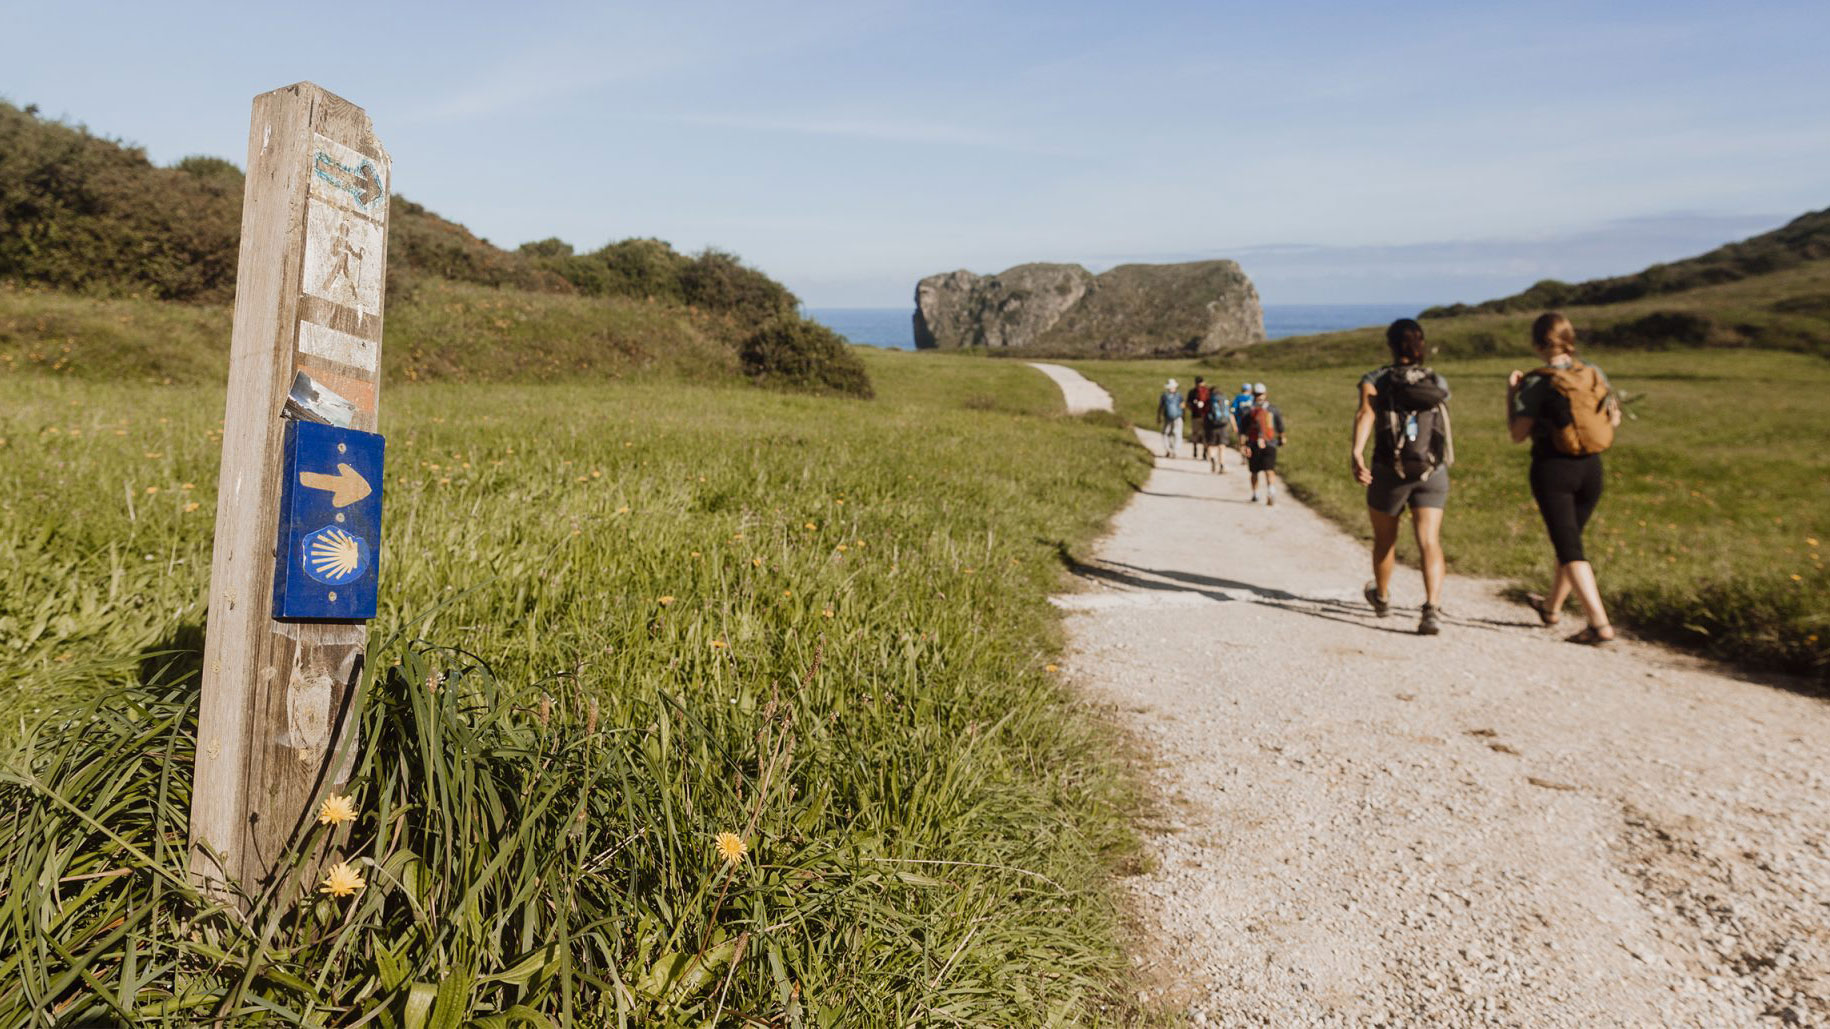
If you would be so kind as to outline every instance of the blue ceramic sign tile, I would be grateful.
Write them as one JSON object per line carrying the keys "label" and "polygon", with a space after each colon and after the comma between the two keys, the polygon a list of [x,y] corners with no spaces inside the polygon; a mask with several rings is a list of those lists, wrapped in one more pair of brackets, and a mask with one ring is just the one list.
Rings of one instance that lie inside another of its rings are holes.
{"label": "blue ceramic sign tile", "polygon": [[380,435],[309,422],[288,420],[285,431],[279,536],[273,602],[275,619],[353,621],[373,618],[376,612],[382,501],[381,483],[384,441]]}

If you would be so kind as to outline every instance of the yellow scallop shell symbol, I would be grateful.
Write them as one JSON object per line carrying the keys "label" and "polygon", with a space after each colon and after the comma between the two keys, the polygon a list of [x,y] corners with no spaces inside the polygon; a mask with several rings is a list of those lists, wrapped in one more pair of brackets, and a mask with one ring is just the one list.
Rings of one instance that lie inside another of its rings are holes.
{"label": "yellow scallop shell symbol", "polygon": [[340,584],[360,574],[364,561],[362,541],[341,528],[329,528],[316,534],[309,544],[305,558],[309,570],[317,580],[332,584]]}

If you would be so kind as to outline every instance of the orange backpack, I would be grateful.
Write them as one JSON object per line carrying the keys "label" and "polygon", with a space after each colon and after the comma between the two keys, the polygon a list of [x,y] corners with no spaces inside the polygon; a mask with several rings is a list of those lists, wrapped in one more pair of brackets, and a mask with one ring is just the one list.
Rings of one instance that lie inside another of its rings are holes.
{"label": "orange backpack", "polygon": [[1610,447],[1614,436],[1612,413],[1615,401],[1607,384],[1596,368],[1576,360],[1567,368],[1547,366],[1536,371],[1547,379],[1553,395],[1544,412],[1549,429],[1548,438],[1554,449],[1569,456],[1583,456],[1602,453]]}

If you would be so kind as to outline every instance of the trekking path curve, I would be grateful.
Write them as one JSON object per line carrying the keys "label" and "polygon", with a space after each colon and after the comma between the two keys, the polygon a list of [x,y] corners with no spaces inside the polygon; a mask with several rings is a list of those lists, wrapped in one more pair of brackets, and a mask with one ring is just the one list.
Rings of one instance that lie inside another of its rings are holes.
{"label": "trekking path curve", "polygon": [[[1440,637],[1414,635],[1422,589],[1415,570],[1399,568],[1391,618],[1375,619],[1360,593],[1369,573],[1367,549],[1280,491],[1275,508],[1248,502],[1247,476],[1235,451],[1223,476],[1190,459],[1186,443],[1178,460],[1163,459],[1062,597],[1070,643],[1064,674],[1141,742],[1158,806],[1142,820],[1151,869],[1123,880],[1135,904],[1139,993],[1200,1025],[1830,1026],[1830,702],[1749,681],[1661,648],[1626,642],[1601,650],[1562,642],[1581,622],[1573,613],[1554,631],[1484,581],[1450,577]],[[1139,430],[1140,444],[1160,446],[1160,435]]]}
{"label": "trekking path curve", "polygon": [[1113,409],[1112,398],[1104,388],[1073,370],[1061,365],[1046,363],[1028,362],[1029,366],[1042,372],[1055,382],[1062,392],[1068,415],[1076,415],[1091,411],[1109,411]]}

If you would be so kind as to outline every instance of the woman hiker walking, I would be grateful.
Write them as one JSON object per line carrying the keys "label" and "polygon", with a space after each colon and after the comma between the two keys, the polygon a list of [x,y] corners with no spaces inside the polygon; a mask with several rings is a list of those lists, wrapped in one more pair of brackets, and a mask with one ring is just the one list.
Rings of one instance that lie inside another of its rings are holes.
{"label": "woman hiker walking", "polygon": [[1557,567],[1549,598],[1534,596],[1530,599],[1544,626],[1557,625],[1565,602],[1574,591],[1588,619],[1588,627],[1567,639],[1571,642],[1595,645],[1610,642],[1616,637],[1600,595],[1595,573],[1583,550],[1582,531],[1598,504],[1604,483],[1600,453],[1612,444],[1613,431],[1620,421],[1619,403],[1600,368],[1576,358],[1576,333],[1566,316],[1552,311],[1539,317],[1532,326],[1532,345],[1544,366],[1527,373],[1516,369],[1509,374],[1507,402],[1510,435],[1514,444],[1531,439],[1530,487],[1555,550]]}
{"label": "woman hiker walking", "polygon": [[[1366,502],[1374,538],[1372,552],[1374,579],[1365,586],[1364,595],[1378,618],[1390,613],[1389,593],[1402,514],[1408,506],[1421,557],[1425,598],[1417,631],[1421,636],[1440,633],[1440,602],[1446,567],[1440,532],[1450,488],[1449,468],[1453,463],[1453,448],[1447,406],[1450,391],[1445,378],[1422,364],[1426,353],[1424,330],[1417,321],[1406,318],[1392,322],[1386,333],[1392,363],[1363,375],[1358,386],[1359,401],[1352,428],[1351,471],[1357,482],[1366,487]],[[1369,440],[1374,444],[1370,469],[1363,457]]]}

